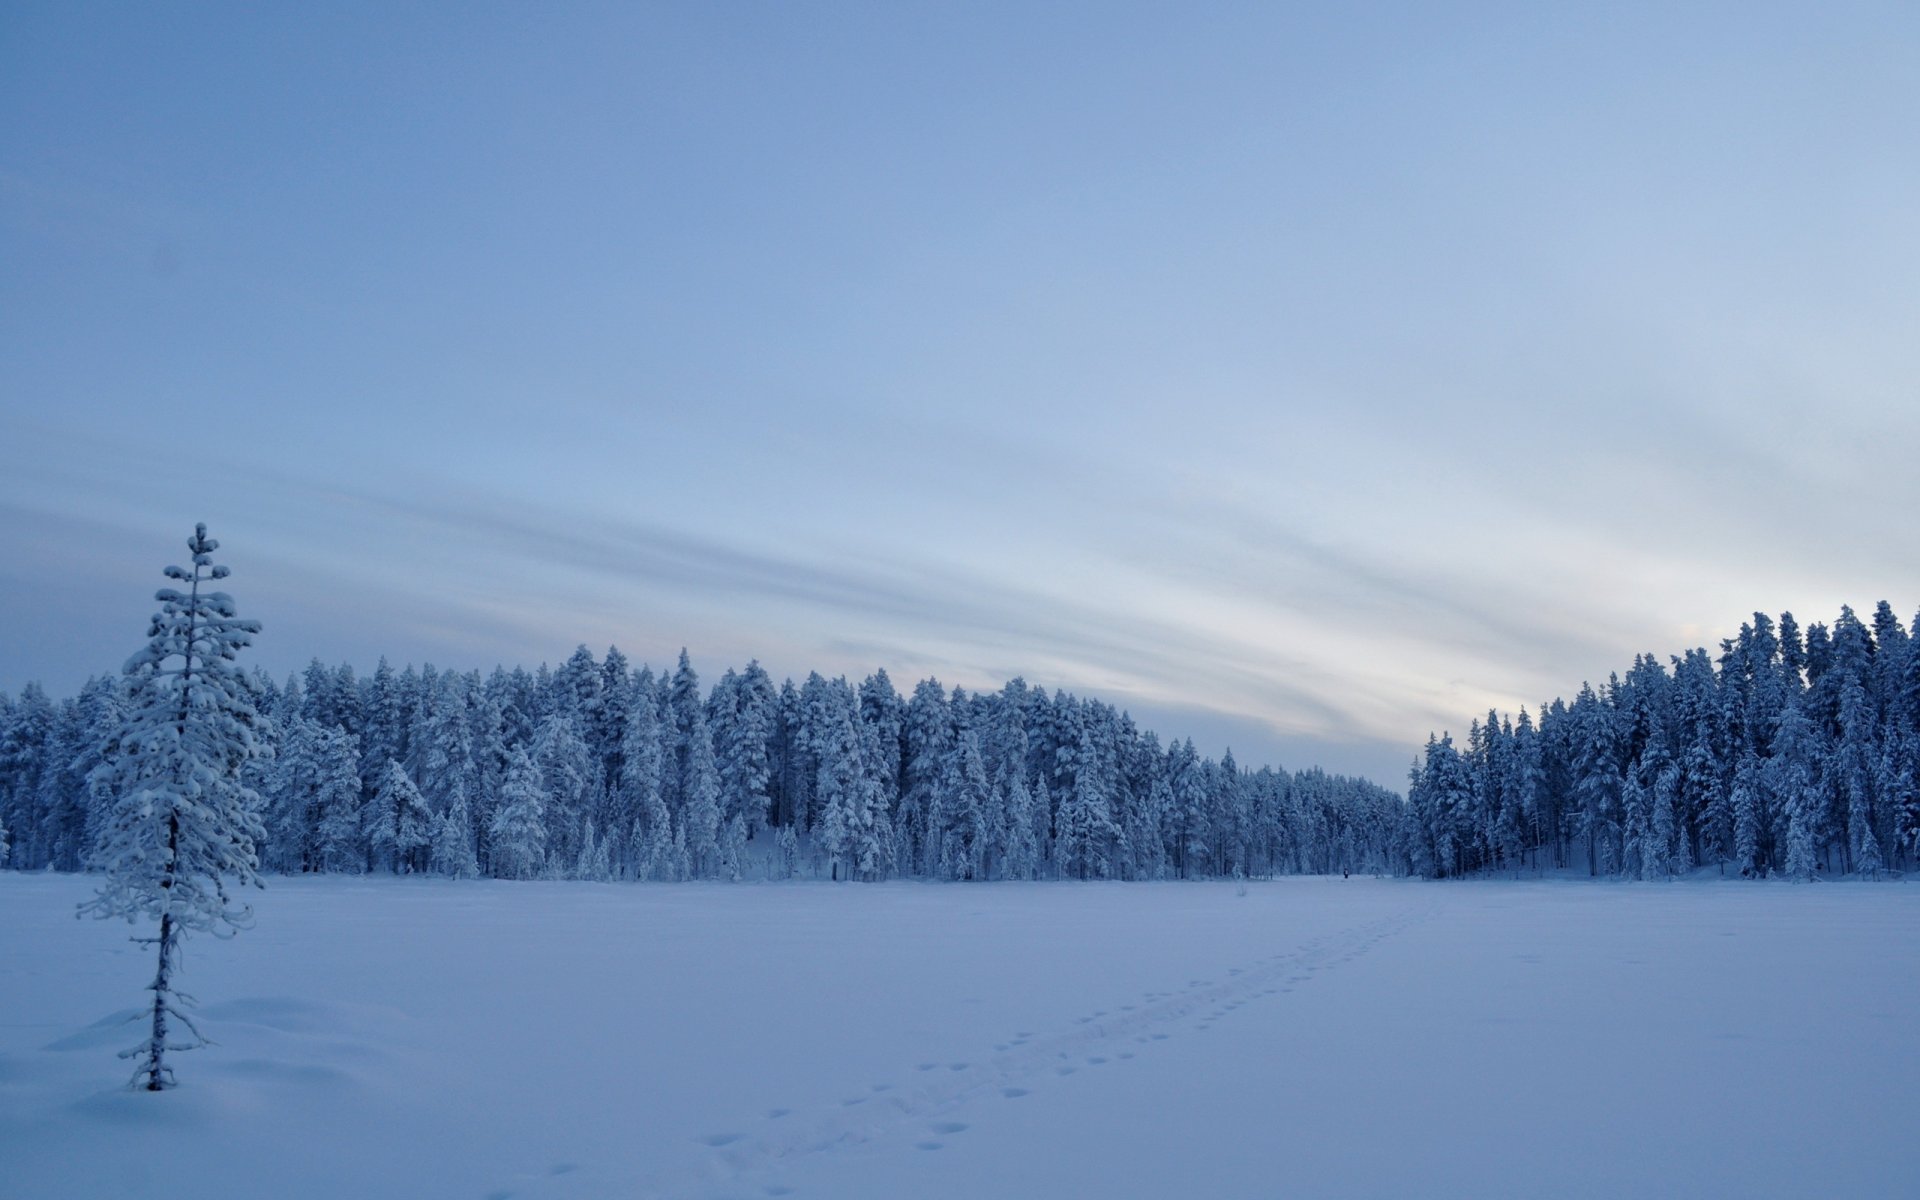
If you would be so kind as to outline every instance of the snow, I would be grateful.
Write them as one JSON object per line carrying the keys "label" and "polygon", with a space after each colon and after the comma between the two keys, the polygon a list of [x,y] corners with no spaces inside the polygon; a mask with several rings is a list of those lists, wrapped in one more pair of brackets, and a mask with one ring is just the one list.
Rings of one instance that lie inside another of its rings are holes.
{"label": "snow", "polygon": [[216,1046],[177,1056],[178,1091],[130,1092],[115,1051],[133,1043],[151,956],[115,925],[72,918],[92,883],[82,876],[0,874],[0,1195],[52,1199],[137,1194],[159,1178],[189,1179],[194,1197],[814,1197],[1518,1196],[1911,1194],[1910,1114],[1920,1110],[1920,890],[1910,886],[1337,880],[1164,884],[610,885],[407,879],[275,879],[256,899],[257,925],[234,940],[190,939],[181,978]]}

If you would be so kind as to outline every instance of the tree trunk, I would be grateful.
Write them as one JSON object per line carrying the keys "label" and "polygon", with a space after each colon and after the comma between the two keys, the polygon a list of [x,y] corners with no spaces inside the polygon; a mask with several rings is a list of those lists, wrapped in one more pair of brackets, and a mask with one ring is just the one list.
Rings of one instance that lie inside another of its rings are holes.
{"label": "tree trunk", "polygon": [[163,913],[160,923],[158,969],[152,989],[154,993],[151,1036],[147,1052],[147,1062],[143,1068],[148,1077],[146,1091],[162,1091],[169,1085],[169,1073],[164,1065],[163,1058],[168,1036],[167,1021],[173,944],[175,935],[170,913]]}

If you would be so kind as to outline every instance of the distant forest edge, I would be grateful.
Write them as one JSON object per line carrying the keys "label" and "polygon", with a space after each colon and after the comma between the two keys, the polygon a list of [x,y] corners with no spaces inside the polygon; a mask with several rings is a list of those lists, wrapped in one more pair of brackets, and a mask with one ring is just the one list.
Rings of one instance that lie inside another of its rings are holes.
{"label": "distant forest edge", "polygon": [[[1013,681],[997,692],[972,694],[925,680],[904,698],[881,670],[855,686],[844,678],[775,683],[755,662],[704,692],[684,653],[673,672],[634,671],[616,649],[598,661],[584,646],[558,668],[464,673],[381,664],[370,677],[315,662],[282,685],[259,671],[246,676],[270,756],[245,767],[266,834],[258,849],[265,871],[646,880],[824,877],[843,879],[1221,878],[1343,871],[1441,876],[1568,869],[1656,880],[1714,867],[1726,875],[1878,874],[1910,869],[1920,848],[1920,650],[1884,601],[1869,628],[1845,608],[1830,630],[1757,614],[1715,657],[1696,649],[1664,666],[1651,655],[1571,702],[1472,722],[1465,747],[1433,737],[1414,766],[1407,798],[1364,780],[1202,758],[1189,740],[1165,745],[1110,705]],[[17,698],[0,693],[0,862],[17,869],[84,870],[110,803],[96,768],[126,702],[121,678],[101,676],[58,704],[30,683]]]}
{"label": "distant forest edge", "polygon": [[1759,612],[1713,658],[1699,648],[1673,660],[1671,672],[1649,654],[1598,690],[1585,685],[1571,704],[1555,699],[1535,727],[1525,710],[1512,720],[1493,712],[1471,725],[1464,749],[1445,736],[1430,740],[1410,779],[1410,870],[1431,875],[1583,864],[1594,874],[1665,880],[1707,865],[1743,875],[1879,874],[1910,869],[1919,848],[1920,649],[1884,600],[1869,627],[1845,606],[1831,629],[1815,623],[1803,634],[1790,613],[1775,621]]}
{"label": "distant forest edge", "polygon": [[[843,678],[776,683],[754,662],[705,692],[684,651],[674,672],[634,671],[616,648],[599,661],[583,646],[557,669],[457,673],[381,665],[369,678],[316,662],[281,685],[260,671],[244,676],[258,714],[255,735],[274,752],[244,767],[266,833],[258,849],[264,871],[680,881],[813,875],[842,879],[1148,879],[1406,869],[1403,798],[1376,784],[1317,771],[1242,770],[1232,758],[1202,759],[1189,739],[1166,746],[1112,706],[1014,682],[988,695],[923,680],[906,699],[880,670],[856,687]],[[103,733],[120,725],[124,684],[103,676],[58,705],[32,684],[15,700],[0,694],[0,818],[11,832],[11,866],[83,870],[112,797],[99,794]]]}

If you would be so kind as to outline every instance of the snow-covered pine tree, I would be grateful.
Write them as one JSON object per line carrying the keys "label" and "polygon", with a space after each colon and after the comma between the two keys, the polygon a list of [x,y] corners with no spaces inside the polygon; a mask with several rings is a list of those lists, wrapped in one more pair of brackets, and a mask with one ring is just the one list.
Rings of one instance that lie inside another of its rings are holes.
{"label": "snow-covered pine tree", "polygon": [[572,879],[595,882],[608,882],[612,877],[607,844],[598,838],[593,818],[589,816],[586,821],[579,853],[572,873]]}
{"label": "snow-covered pine tree", "polygon": [[996,783],[1001,795],[999,804],[1003,817],[1001,874],[1003,878],[1026,880],[1037,878],[1040,873],[1040,857],[1034,824],[1036,802],[1024,778],[1024,771],[1015,766],[1007,770]]}
{"label": "snow-covered pine tree", "polygon": [[500,802],[489,829],[493,874],[507,879],[529,879],[539,877],[545,865],[547,831],[545,812],[547,800],[542,785],[541,772],[524,750],[516,750],[512,755],[501,791]]}
{"label": "snow-covered pine tree", "polygon": [[937,679],[929,678],[916,685],[904,717],[902,782],[895,825],[902,848],[900,862],[903,870],[934,874],[938,868],[937,833],[934,826],[945,761],[951,734],[951,719],[945,691]]}
{"label": "snow-covered pine tree", "polygon": [[[89,681],[82,691],[78,703],[81,726],[85,732],[79,754],[69,767],[81,789],[84,812],[81,831],[76,848],[79,865],[83,865],[100,838],[102,829],[111,811],[113,798],[104,778],[96,778],[97,768],[104,763],[101,731],[118,728],[125,720],[124,688],[118,676],[105,676]],[[243,775],[243,780],[254,773],[251,767],[259,765],[257,759]],[[249,686],[257,689],[257,681]]]}
{"label": "snow-covered pine tree", "polygon": [[661,713],[662,698],[650,670],[643,669],[634,682],[632,701],[622,745],[622,775],[619,782],[618,809],[628,823],[628,872],[634,879],[666,881],[674,878],[674,829],[664,793],[668,756]]}
{"label": "snow-covered pine tree", "polygon": [[1192,740],[1170,744],[1166,769],[1171,795],[1169,822],[1171,827],[1173,867],[1182,878],[1197,878],[1206,871],[1210,855],[1208,843],[1209,828],[1205,774]]}
{"label": "snow-covered pine tree", "polygon": [[[583,736],[581,718],[563,704],[541,722],[529,754],[541,773],[541,785],[546,800],[547,850],[558,869],[578,859],[582,832],[602,788],[598,776],[600,761]],[[585,674],[578,668],[559,677],[598,679],[597,673]]]}
{"label": "snow-covered pine tree", "polygon": [[1852,870],[1868,878],[1876,877],[1884,866],[1876,826],[1884,823],[1878,819],[1874,784],[1876,772],[1875,745],[1878,730],[1872,699],[1859,680],[1849,680],[1841,691],[1840,714],[1842,736],[1831,763],[1845,801],[1845,822]]}
{"label": "snow-covered pine tree", "polygon": [[1669,877],[1683,877],[1693,869],[1691,845],[1685,825],[1682,804],[1682,769],[1677,762],[1668,759],[1655,781],[1653,797],[1654,809],[1653,821],[1656,849],[1664,855],[1664,862],[1656,865]]}
{"label": "snow-covered pine tree", "polygon": [[319,815],[308,810],[316,774],[314,746],[320,727],[296,711],[289,711],[278,723],[277,730],[262,728],[262,735],[273,734],[274,757],[258,773],[264,834],[257,848],[262,867],[270,872],[297,873],[315,868],[316,860],[312,847]]}
{"label": "snow-covered pine tree", "polygon": [[1920,757],[1915,751],[1920,744],[1920,738],[1897,728],[1890,728],[1884,742],[1876,773],[1879,789],[1892,821],[1890,851],[1895,855],[1920,856],[1920,787],[1916,787],[1915,763]]}
{"label": "snow-covered pine tree", "polygon": [[356,737],[337,725],[320,728],[314,746],[314,792],[310,808],[319,815],[315,836],[315,870],[356,874],[366,870],[367,856],[361,809],[362,784],[358,774],[359,750]]}
{"label": "snow-covered pine tree", "polygon": [[1624,828],[1622,869],[1628,878],[1637,877],[1648,880],[1665,877],[1665,865],[1660,833],[1653,828],[1652,792],[1642,780],[1650,768],[1637,762],[1625,772],[1621,795],[1621,807]]}
{"label": "snow-covered pine tree", "polygon": [[674,812],[676,833],[681,835],[690,869],[697,878],[712,878],[722,868],[719,840],[721,820],[720,784],[698,679],[684,647],[667,691],[666,712],[669,726],[666,732],[671,746],[666,781],[670,807]]}
{"label": "snow-covered pine tree", "polygon": [[1059,871],[1081,879],[1113,877],[1113,847],[1120,831],[1112,816],[1112,789],[1097,752],[1094,732],[1090,724],[1083,726],[1071,788],[1062,800],[1059,816]]}
{"label": "snow-covered pine tree", "polygon": [[743,855],[744,843],[768,823],[773,772],[773,743],[778,716],[778,695],[765,671],[755,659],[741,675],[729,671],[708,701],[709,729],[717,762],[722,800],[721,840],[723,860],[737,862]]}
{"label": "snow-covered pine tree", "polygon": [[[167,567],[165,574],[187,589],[162,588],[145,647],[126,662],[129,707],[125,721],[109,738],[99,775],[113,787],[114,805],[93,860],[104,875],[96,896],[80,906],[80,913],[110,918],[158,920],[158,936],[136,941],[157,946],[150,1035],[122,1056],[139,1060],[133,1079],[152,1092],[174,1086],[174,1077],[164,1055],[205,1043],[182,1010],[172,978],[180,941],[188,931],[230,935],[251,923],[251,909],[235,901],[228,884],[258,884],[255,844],[262,832],[253,808],[255,798],[239,780],[242,765],[262,752],[253,735],[258,715],[234,659],[260,629],[259,622],[239,619],[231,596],[205,587],[230,573],[211,559],[218,546],[201,523],[188,543],[193,568]],[[194,1040],[176,1042],[168,1022],[178,1019]]]}
{"label": "snow-covered pine tree", "polygon": [[0,726],[0,817],[4,817],[11,831],[11,861],[18,870],[39,869],[48,863],[37,836],[39,823],[38,794],[42,774],[50,768],[47,757],[55,719],[55,708],[38,683],[30,682],[23,687],[20,696],[3,714],[5,721]]}
{"label": "snow-covered pine tree", "polygon": [[1821,779],[1823,763],[1815,730],[1797,701],[1782,710],[1774,737],[1775,756],[1768,762],[1772,791],[1787,821],[1785,870],[1792,879],[1808,881],[1814,880],[1826,801]]}
{"label": "snow-covered pine tree", "polygon": [[938,876],[951,880],[970,880],[984,877],[987,828],[986,819],[990,799],[989,785],[976,734],[964,720],[957,721],[946,758],[940,791],[943,800],[939,806],[940,828],[929,832],[938,839]]}
{"label": "snow-covered pine tree", "polygon": [[813,848],[827,863],[831,877],[837,880],[851,879],[856,875],[858,849],[856,842],[866,798],[857,718],[852,711],[841,711],[821,747],[815,794],[821,810]]}
{"label": "snow-covered pine tree", "polygon": [[1728,803],[1732,814],[1732,851],[1734,864],[1742,876],[1765,874],[1765,865],[1761,860],[1761,836],[1767,825],[1763,812],[1762,769],[1760,760],[1750,754],[1743,757],[1735,773]]}
{"label": "snow-covered pine tree", "polygon": [[36,806],[40,831],[39,841],[47,849],[48,865],[57,871],[79,870],[85,834],[87,791],[85,781],[86,770],[80,763],[90,743],[98,741],[97,727],[88,728],[82,717],[78,701],[69,699],[58,705],[47,745],[45,767],[40,777]]}
{"label": "snow-covered pine tree", "polygon": [[890,815],[888,799],[896,772],[881,743],[882,732],[863,718],[857,716],[854,721],[860,740],[862,768],[861,801],[855,808],[852,848],[856,867],[862,879],[870,881],[883,879],[893,871],[895,838]]}
{"label": "snow-covered pine tree", "polygon": [[770,878],[785,880],[794,878],[799,872],[801,855],[797,837],[792,825],[781,825],[775,837],[775,857],[769,865]]}
{"label": "snow-covered pine tree", "polygon": [[366,836],[375,867],[394,873],[411,873],[423,867],[435,834],[435,822],[425,799],[398,762],[388,759],[382,772],[378,789],[366,812]]}
{"label": "snow-covered pine tree", "polygon": [[433,823],[428,862],[431,872],[452,878],[471,878],[479,875],[480,871],[475,849],[474,824],[464,787],[455,790],[450,807]]}

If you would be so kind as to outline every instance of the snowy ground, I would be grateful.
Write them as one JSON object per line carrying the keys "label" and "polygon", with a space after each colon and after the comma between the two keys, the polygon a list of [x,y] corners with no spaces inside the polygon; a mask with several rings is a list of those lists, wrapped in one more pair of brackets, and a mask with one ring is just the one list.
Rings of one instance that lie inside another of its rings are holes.
{"label": "snowy ground", "polygon": [[184,980],[218,1046],[178,1057],[181,1089],[159,1096],[128,1092],[114,1051],[138,1035],[115,1022],[139,1001],[151,964],[118,926],[71,917],[87,880],[0,872],[0,1194],[32,1200],[146,1194],[162,1179],[191,1177],[194,1198],[921,1197],[1915,1195],[1912,1119],[1920,1105],[1920,889],[1909,885],[1422,883],[1350,879],[1183,885],[593,885],[282,879],[258,897],[258,927],[232,942],[190,941]]}

